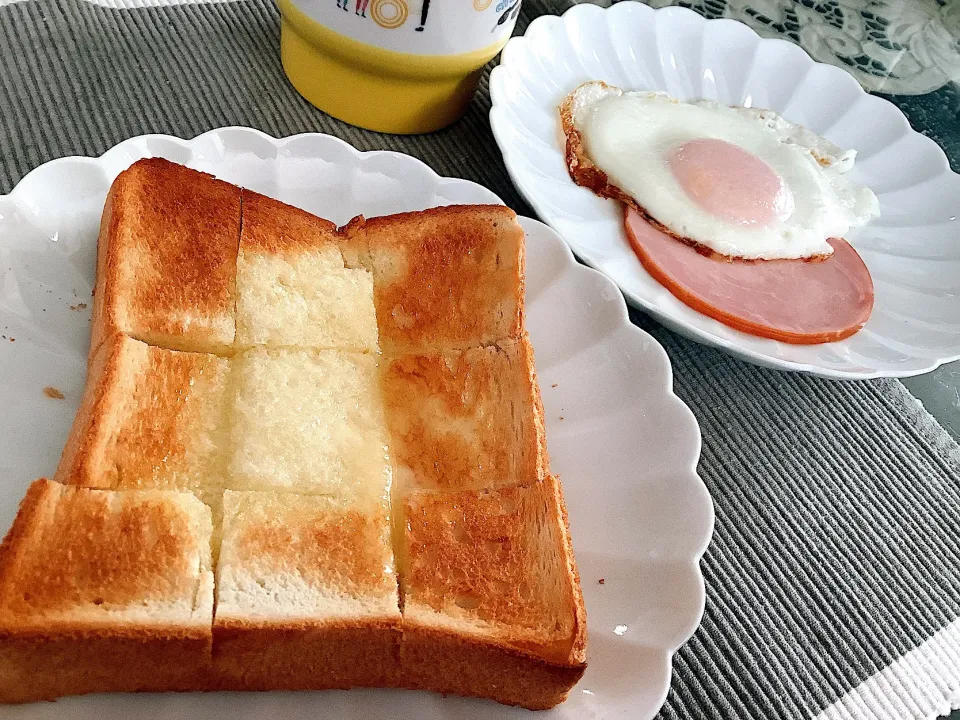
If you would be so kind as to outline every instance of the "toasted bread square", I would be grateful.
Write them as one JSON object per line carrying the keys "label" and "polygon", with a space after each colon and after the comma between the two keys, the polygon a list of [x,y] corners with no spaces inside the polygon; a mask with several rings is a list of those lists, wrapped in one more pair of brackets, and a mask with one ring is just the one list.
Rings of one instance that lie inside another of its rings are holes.
{"label": "toasted bread square", "polygon": [[373,280],[369,270],[346,268],[338,245],[338,232],[333,224],[275,200],[243,190],[243,225],[237,269],[237,344],[246,347],[255,345],[315,347],[373,351],[377,350],[377,328],[373,297]]}
{"label": "toasted bread square", "polygon": [[229,360],[207,354],[175,351],[154,347],[122,335],[107,337],[90,361],[85,392],[55,477],[64,484],[107,489],[201,489],[221,487],[224,483]]}
{"label": "toasted bread square", "polygon": [[0,547],[0,702],[23,702],[72,694],[118,690],[192,689],[209,670],[213,611],[213,575],[210,563],[211,518],[209,509],[190,494],[158,491],[113,492],[70,487],[39,479],[29,489],[13,526]]}
{"label": "toasted bread square", "polygon": [[280,350],[254,349],[236,358],[236,392],[232,420],[232,453],[229,465],[229,488],[247,490],[279,490],[350,497],[385,491],[390,481],[382,403],[376,359],[374,355],[327,350]]}
{"label": "toasted bread square", "polygon": [[488,491],[422,492],[409,495],[404,502],[405,539],[400,560],[404,593],[404,631],[401,660],[408,686],[494,698],[501,702],[532,708],[548,708],[561,701],[585,669],[585,614],[567,528],[566,515],[558,480],[548,475],[544,481],[527,486]]}
{"label": "toasted bread square", "polygon": [[486,347],[387,357],[383,362],[383,385],[387,420],[391,435],[391,452],[397,485],[406,488],[478,489],[529,484],[542,479],[546,463],[543,420],[531,345],[525,336]]}
{"label": "toasted bread square", "polygon": [[523,325],[523,232],[512,210],[502,206],[453,206],[364,220],[359,217],[344,229],[347,263],[359,262],[373,270],[374,293],[381,348],[387,352],[419,351],[477,346],[520,336]]}
{"label": "toasted bread square", "polygon": [[567,547],[566,523],[558,482],[550,475],[544,481],[527,486],[475,491],[413,493],[405,499],[406,537],[404,565],[404,617],[412,623],[449,630],[524,650],[553,662],[578,662],[583,630],[580,626],[578,590]]}
{"label": "toasted bread square", "polygon": [[252,621],[308,622],[367,617],[399,619],[397,585],[392,548],[388,502],[385,492],[350,502],[335,497],[278,492],[227,491],[224,495],[224,520],[217,586],[217,624]]}
{"label": "toasted bread square", "polygon": [[119,332],[161,347],[208,352],[226,351],[233,345],[235,334],[234,320],[236,263],[240,233],[240,188],[157,157],[139,160],[115,179],[105,204],[98,243],[97,281],[94,301],[92,353],[106,337]]}
{"label": "toasted bread square", "polygon": [[224,499],[224,529],[217,576],[217,613],[214,627],[216,667],[234,687],[305,689],[384,684],[397,667],[400,617],[386,493],[349,502],[333,497],[287,493],[226,491]]}

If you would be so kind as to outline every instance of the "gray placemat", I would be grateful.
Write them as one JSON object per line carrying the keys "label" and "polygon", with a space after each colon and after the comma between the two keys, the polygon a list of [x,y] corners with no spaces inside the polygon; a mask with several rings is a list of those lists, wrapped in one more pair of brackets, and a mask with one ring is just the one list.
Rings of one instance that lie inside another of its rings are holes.
{"label": "gray placemat", "polygon": [[[700,471],[717,505],[716,535],[703,561],[708,595],[705,620],[693,639],[679,653],[663,717],[800,718],[826,711],[828,717],[871,717],[893,708],[889,717],[926,717],[960,689],[960,622],[960,449],[896,380],[841,383],[759,369],[678,337],[638,314],[633,320],[661,340],[674,362],[676,390],[698,416],[705,439]],[[190,137],[221,125],[248,125],[277,136],[310,131],[333,133],[362,149],[386,148],[414,154],[442,174],[465,177],[490,187],[521,214],[531,214],[510,182],[488,126],[489,100],[485,81],[467,116],[448,130],[421,137],[386,136],[354,129],[324,115],[300,98],[285,80],[278,58],[278,12],[269,0],[118,10],[76,0],[33,0],[0,6],[0,192],[9,192],[21,176],[44,161],[64,155],[97,155],[127,137],[154,132]],[[526,0],[518,31],[537,13],[562,11],[569,2]]]}

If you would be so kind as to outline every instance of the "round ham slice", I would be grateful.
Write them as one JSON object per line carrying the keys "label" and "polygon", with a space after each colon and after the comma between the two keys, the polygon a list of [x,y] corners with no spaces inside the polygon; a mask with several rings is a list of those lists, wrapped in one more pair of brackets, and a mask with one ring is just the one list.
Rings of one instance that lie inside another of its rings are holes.
{"label": "round ham slice", "polygon": [[717,255],[708,256],[651,225],[633,208],[627,207],[625,217],[626,232],[633,248],[646,270],[680,300],[694,309],[740,331],[793,344],[810,344],[830,342],[846,338],[861,329],[869,317],[874,303],[873,281],[858,253],[843,239],[829,239],[834,251],[827,259],[814,262],[797,260],[739,261]]}

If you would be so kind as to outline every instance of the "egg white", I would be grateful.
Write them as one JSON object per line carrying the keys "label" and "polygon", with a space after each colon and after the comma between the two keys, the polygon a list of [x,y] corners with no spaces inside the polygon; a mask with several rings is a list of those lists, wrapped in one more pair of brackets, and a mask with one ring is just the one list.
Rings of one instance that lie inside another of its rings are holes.
{"label": "egg white", "polygon": [[[577,90],[572,108],[573,121],[582,138],[585,151],[593,163],[607,175],[609,182],[631,197],[652,217],[676,235],[689,239],[722,255],[748,259],[795,259],[832,254],[827,238],[844,236],[851,227],[862,225],[879,214],[879,203],[874,193],[843,176],[854,165],[855,151],[846,151],[769,110],[725,106],[712,101],[680,102],[660,93],[630,93],[599,83],[588,83]],[[688,196],[667,164],[667,152],[687,141],[706,138],[730,142],[760,158],[781,178],[790,197],[773,222],[764,226],[744,226],[711,215]]]}

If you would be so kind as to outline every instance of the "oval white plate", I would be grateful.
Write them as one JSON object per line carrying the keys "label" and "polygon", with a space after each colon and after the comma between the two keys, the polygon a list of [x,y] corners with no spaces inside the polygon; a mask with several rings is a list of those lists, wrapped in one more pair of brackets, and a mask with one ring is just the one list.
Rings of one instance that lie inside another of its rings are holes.
{"label": "oval white plate", "polygon": [[[576,6],[561,17],[544,16],[531,23],[524,36],[509,41],[491,78],[491,125],[513,181],[541,218],[560,233],[578,256],[613,279],[630,300],[679,333],[723,349],[747,361],[773,368],[805,371],[836,378],[902,377],[924,373],[960,356],[960,175],[951,172],[945,154],[932,140],[912,131],[904,115],[891,103],[866,93],[846,71],[813,61],[802,49],[784,40],[762,39],[743,23],[725,19],[709,21],[691,11],[673,7],[655,11],[637,2],[621,2],[605,10],[590,4]],[[859,150],[855,174],[879,195],[882,218],[847,235],[871,271],[877,292],[874,313],[863,330],[845,341],[821,345],[796,346],[741,333],[687,307],[643,270],[624,237],[621,206],[573,184],[565,167],[557,107],[565,95],[583,82],[597,79],[630,90],[661,90],[681,99],[710,98],[730,104],[773,109],[844,147]]]}
{"label": "oval white plate", "polygon": [[[610,279],[576,263],[568,248],[550,227],[521,218],[527,237],[527,311],[545,407],[551,465],[563,481],[589,619],[589,670],[567,702],[544,718],[652,717],[661,704],[669,684],[671,655],[694,631],[703,612],[704,590],[698,561],[712,533],[713,505],[695,470],[700,448],[699,430],[691,411],[673,394],[671,370],[666,354],[655,340],[629,322],[622,296]],[[312,134],[278,140],[247,128],[224,128],[187,141],[165,136],[146,136],[125,141],[99,158],[66,158],[45,164],[25,177],[9,196],[0,197],[0,329],[0,501],[0,530],[8,527],[29,480],[53,472],[83,389],[98,222],[106,192],[115,175],[141,156],[160,155],[299,206],[341,224],[360,212],[369,216],[457,203],[500,203],[491,191],[465,180],[442,178],[416,159],[393,152],[361,153],[334,137]],[[375,690],[351,692],[126,696],[94,696],[14,709],[18,717],[132,717],[137,714],[184,718],[305,718],[327,717],[490,718],[531,716],[493,704],[421,693]],[[66,399],[50,399],[41,392],[47,385],[61,390]]]}

